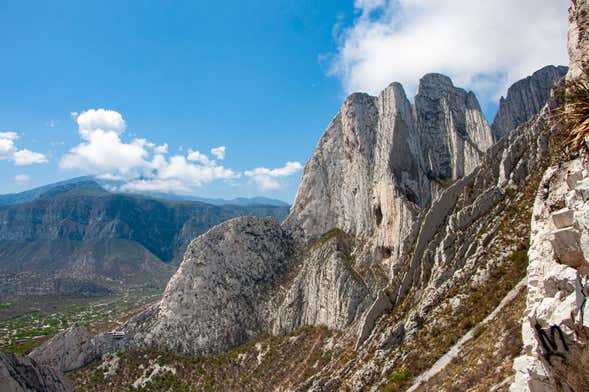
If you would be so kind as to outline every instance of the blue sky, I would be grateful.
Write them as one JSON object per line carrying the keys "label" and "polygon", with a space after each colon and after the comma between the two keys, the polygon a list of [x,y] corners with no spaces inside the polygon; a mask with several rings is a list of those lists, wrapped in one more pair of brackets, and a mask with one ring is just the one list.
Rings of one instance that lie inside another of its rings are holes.
{"label": "blue sky", "polygon": [[[566,27],[566,0],[548,0],[528,17],[532,27],[520,22],[527,31],[547,20],[537,40],[543,44],[527,56],[491,42],[501,40],[501,34],[514,34],[512,30],[503,32],[494,25],[477,42],[460,42],[460,46],[486,47],[486,54],[468,50],[468,59],[456,58],[457,63],[469,63],[469,70],[445,60],[442,52],[433,57],[423,56],[424,43],[406,38],[419,39],[419,27],[432,25],[430,34],[452,37],[453,32],[435,24],[437,18],[411,0],[301,1],[212,1],[64,1],[46,2],[4,1],[0,3],[0,39],[3,55],[0,64],[0,171],[0,193],[9,193],[83,174],[104,174],[128,180],[158,172],[170,174],[150,186],[208,197],[227,197],[263,195],[292,201],[301,173],[301,167],[311,155],[319,137],[349,92],[359,90],[375,93],[393,80],[403,81],[411,95],[423,70],[446,72],[462,86],[477,91],[489,116],[495,111],[495,101],[509,83],[546,64],[566,61],[562,32]],[[485,10],[469,9],[464,0],[456,0],[468,11],[487,19],[496,13],[497,21],[522,10],[502,10],[509,2]],[[138,155],[125,173],[113,169],[113,161],[124,160],[135,151]],[[126,153],[100,150],[101,140],[115,140]],[[435,14],[463,18],[458,8],[444,7]],[[555,44],[547,44],[542,34],[556,35]],[[225,154],[212,154],[211,148],[225,146]],[[533,46],[536,41],[517,43]],[[448,53],[455,52],[449,43]],[[471,28],[480,30],[480,23]]]}

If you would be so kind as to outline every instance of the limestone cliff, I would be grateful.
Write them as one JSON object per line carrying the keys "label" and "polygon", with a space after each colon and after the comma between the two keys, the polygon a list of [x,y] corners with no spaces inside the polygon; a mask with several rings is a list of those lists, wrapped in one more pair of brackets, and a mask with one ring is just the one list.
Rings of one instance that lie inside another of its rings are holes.
{"label": "limestone cliff", "polygon": [[156,315],[141,327],[134,339],[135,344],[172,351],[199,354],[224,351],[260,334],[269,329],[271,315],[267,310],[272,290],[278,286],[281,277],[286,271],[293,252],[292,240],[276,221],[270,218],[245,217],[231,220],[212,229],[192,242],[178,271],[169,282]]}
{"label": "limestone cliff", "polygon": [[516,83],[508,89],[506,98],[502,97],[499,104],[499,108],[491,127],[495,140],[499,140],[509,132],[531,119],[536,114],[540,111],[549,97],[553,85],[567,74],[568,68],[563,66],[547,66],[537,71],[532,75]]}
{"label": "limestone cliff", "polygon": [[571,0],[569,10],[568,50],[570,61],[570,72],[566,78],[575,79],[582,75],[584,71],[586,72],[589,67],[589,13],[587,0]]}

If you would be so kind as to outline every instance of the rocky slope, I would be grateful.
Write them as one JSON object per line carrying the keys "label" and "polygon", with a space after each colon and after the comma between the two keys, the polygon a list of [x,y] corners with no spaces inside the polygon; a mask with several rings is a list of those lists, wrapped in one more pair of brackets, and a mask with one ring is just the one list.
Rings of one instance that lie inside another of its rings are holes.
{"label": "rocky slope", "polygon": [[61,372],[53,368],[39,365],[33,360],[29,358],[7,353],[0,353],[0,389],[4,392],[34,392],[38,391],[55,392],[66,392],[73,391],[71,384],[65,378]]}
{"label": "rocky slope", "polygon": [[173,272],[183,253],[190,240],[217,224],[237,216],[247,215],[270,216],[282,219],[289,210],[284,207],[260,206],[241,207],[235,206],[216,206],[195,202],[174,202],[135,196],[109,193],[94,182],[85,181],[55,187],[30,202],[0,207],[0,293],[9,294],[84,293],[104,293],[123,289],[163,287]]}
{"label": "rocky slope", "polygon": [[499,140],[509,132],[529,120],[541,110],[549,96],[552,88],[555,82],[561,79],[567,74],[568,68],[563,66],[548,66],[539,70],[529,77],[518,82],[509,88],[506,98],[502,97],[500,100],[498,112],[491,126],[495,140]]}

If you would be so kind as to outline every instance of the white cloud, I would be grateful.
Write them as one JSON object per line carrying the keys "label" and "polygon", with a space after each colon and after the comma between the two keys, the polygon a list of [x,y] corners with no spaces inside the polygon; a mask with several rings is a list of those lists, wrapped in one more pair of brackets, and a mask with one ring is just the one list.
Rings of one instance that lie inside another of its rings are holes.
{"label": "white cloud", "polygon": [[194,151],[190,149],[189,149],[188,153],[187,158],[189,161],[198,162],[203,163],[201,164],[208,165],[212,163],[212,162],[205,154],[201,153],[198,151]]}
{"label": "white cloud", "polygon": [[134,168],[143,167],[148,153],[143,144],[135,140],[130,143],[126,143],[121,140],[119,135],[116,131],[99,129],[92,131],[84,130],[83,137],[86,141],[71,149],[70,152],[63,157],[60,163],[60,167],[64,169],[79,169],[88,172],[97,173],[112,172],[116,171],[125,174],[130,173]]}
{"label": "white cloud", "polygon": [[226,147],[224,146],[218,146],[220,147],[212,148],[211,150],[211,154],[217,158],[217,159],[222,160],[225,158],[226,151]]}
{"label": "white cloud", "polygon": [[32,179],[31,178],[29,175],[25,174],[21,174],[14,176],[14,181],[19,184],[23,184],[28,182]]}
{"label": "white cloud", "polygon": [[17,165],[21,166],[34,164],[45,163],[48,161],[45,155],[40,153],[34,152],[27,149],[18,149],[15,144],[15,140],[19,137],[16,132],[0,132],[0,160],[12,160]]}
{"label": "white cloud", "polygon": [[568,60],[566,49],[567,35],[567,0],[496,0],[490,1],[454,0],[449,1],[429,0],[356,0],[355,4],[358,14],[352,26],[345,28],[338,33],[338,50],[330,61],[330,73],[341,77],[346,92],[363,91],[376,94],[394,80],[403,83],[409,94],[414,94],[419,77],[430,72],[440,72],[452,77],[457,85],[475,90],[484,99],[494,99],[503,94],[511,83],[548,64],[567,64]]}
{"label": "white cloud", "polygon": [[168,144],[166,143],[162,144],[164,145],[155,146],[154,148],[154,152],[157,154],[164,154],[168,152]]}
{"label": "white cloud", "polygon": [[121,114],[113,110],[97,109],[90,109],[78,115],[76,118],[79,128],[79,132],[82,137],[86,139],[93,133],[98,131],[109,132],[113,132],[119,135],[123,133],[126,127],[126,125]]}
{"label": "white cloud", "polygon": [[126,181],[121,190],[132,191],[189,192],[215,180],[227,180],[239,178],[239,173],[224,167],[200,152],[189,150],[188,156],[178,155],[167,157],[168,143],[157,145],[145,139],[137,138],[127,142],[122,139],[126,124],[120,113],[102,109],[91,109],[76,116],[82,141],[61,158],[60,165],[61,169],[75,169],[96,175],[103,179],[114,179]]}
{"label": "white cloud", "polygon": [[16,165],[22,166],[34,164],[39,164],[48,162],[47,158],[43,154],[34,152],[27,149],[22,149],[24,150],[19,150],[14,153],[13,158]]}
{"label": "white cloud", "polygon": [[290,176],[298,172],[304,168],[299,162],[287,162],[284,167],[274,169],[270,169],[263,167],[253,169],[244,173],[246,177],[250,178],[258,187],[262,191],[267,191],[279,189],[283,186],[278,179]]}
{"label": "white cloud", "polygon": [[55,128],[57,126],[57,122],[53,120],[51,120],[46,123],[47,128],[48,127],[51,128]]}

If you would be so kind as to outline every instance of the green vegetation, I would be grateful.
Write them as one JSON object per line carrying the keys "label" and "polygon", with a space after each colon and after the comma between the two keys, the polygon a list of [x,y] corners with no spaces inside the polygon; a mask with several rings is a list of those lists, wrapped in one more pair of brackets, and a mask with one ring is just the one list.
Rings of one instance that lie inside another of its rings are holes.
{"label": "green vegetation", "polygon": [[[319,372],[330,362],[332,357],[341,354],[323,349],[328,340],[338,335],[324,327],[305,327],[280,337],[266,335],[256,338],[229,352],[217,355],[195,357],[167,352],[147,351],[126,351],[121,354],[117,372],[113,375],[107,375],[104,369],[98,369],[99,363],[72,372],[67,375],[80,390],[107,391],[117,390],[126,391],[207,391],[227,390],[246,391],[271,390],[286,390],[295,385],[300,385],[309,377]],[[152,371],[155,365],[171,367],[175,372],[163,372],[153,377],[150,382],[138,389],[132,387],[134,382]]]}
{"label": "green vegetation", "polygon": [[321,245],[327,242],[332,239],[345,234],[342,230],[338,228],[335,228],[323,234],[317,241],[318,244]]}
{"label": "green vegetation", "polygon": [[76,322],[94,331],[113,328],[117,324],[117,320],[130,316],[143,306],[153,302],[160,298],[162,291],[155,291],[134,292],[121,295],[99,298],[87,298],[85,304],[65,305],[61,307],[40,310],[40,309],[25,312],[0,321],[0,351],[7,352],[12,352],[23,355],[27,354],[46,340],[57,333],[68,328]]}
{"label": "green vegetation", "polygon": [[6,309],[10,308],[14,306],[14,303],[10,302],[0,302],[0,310],[5,309]]}

